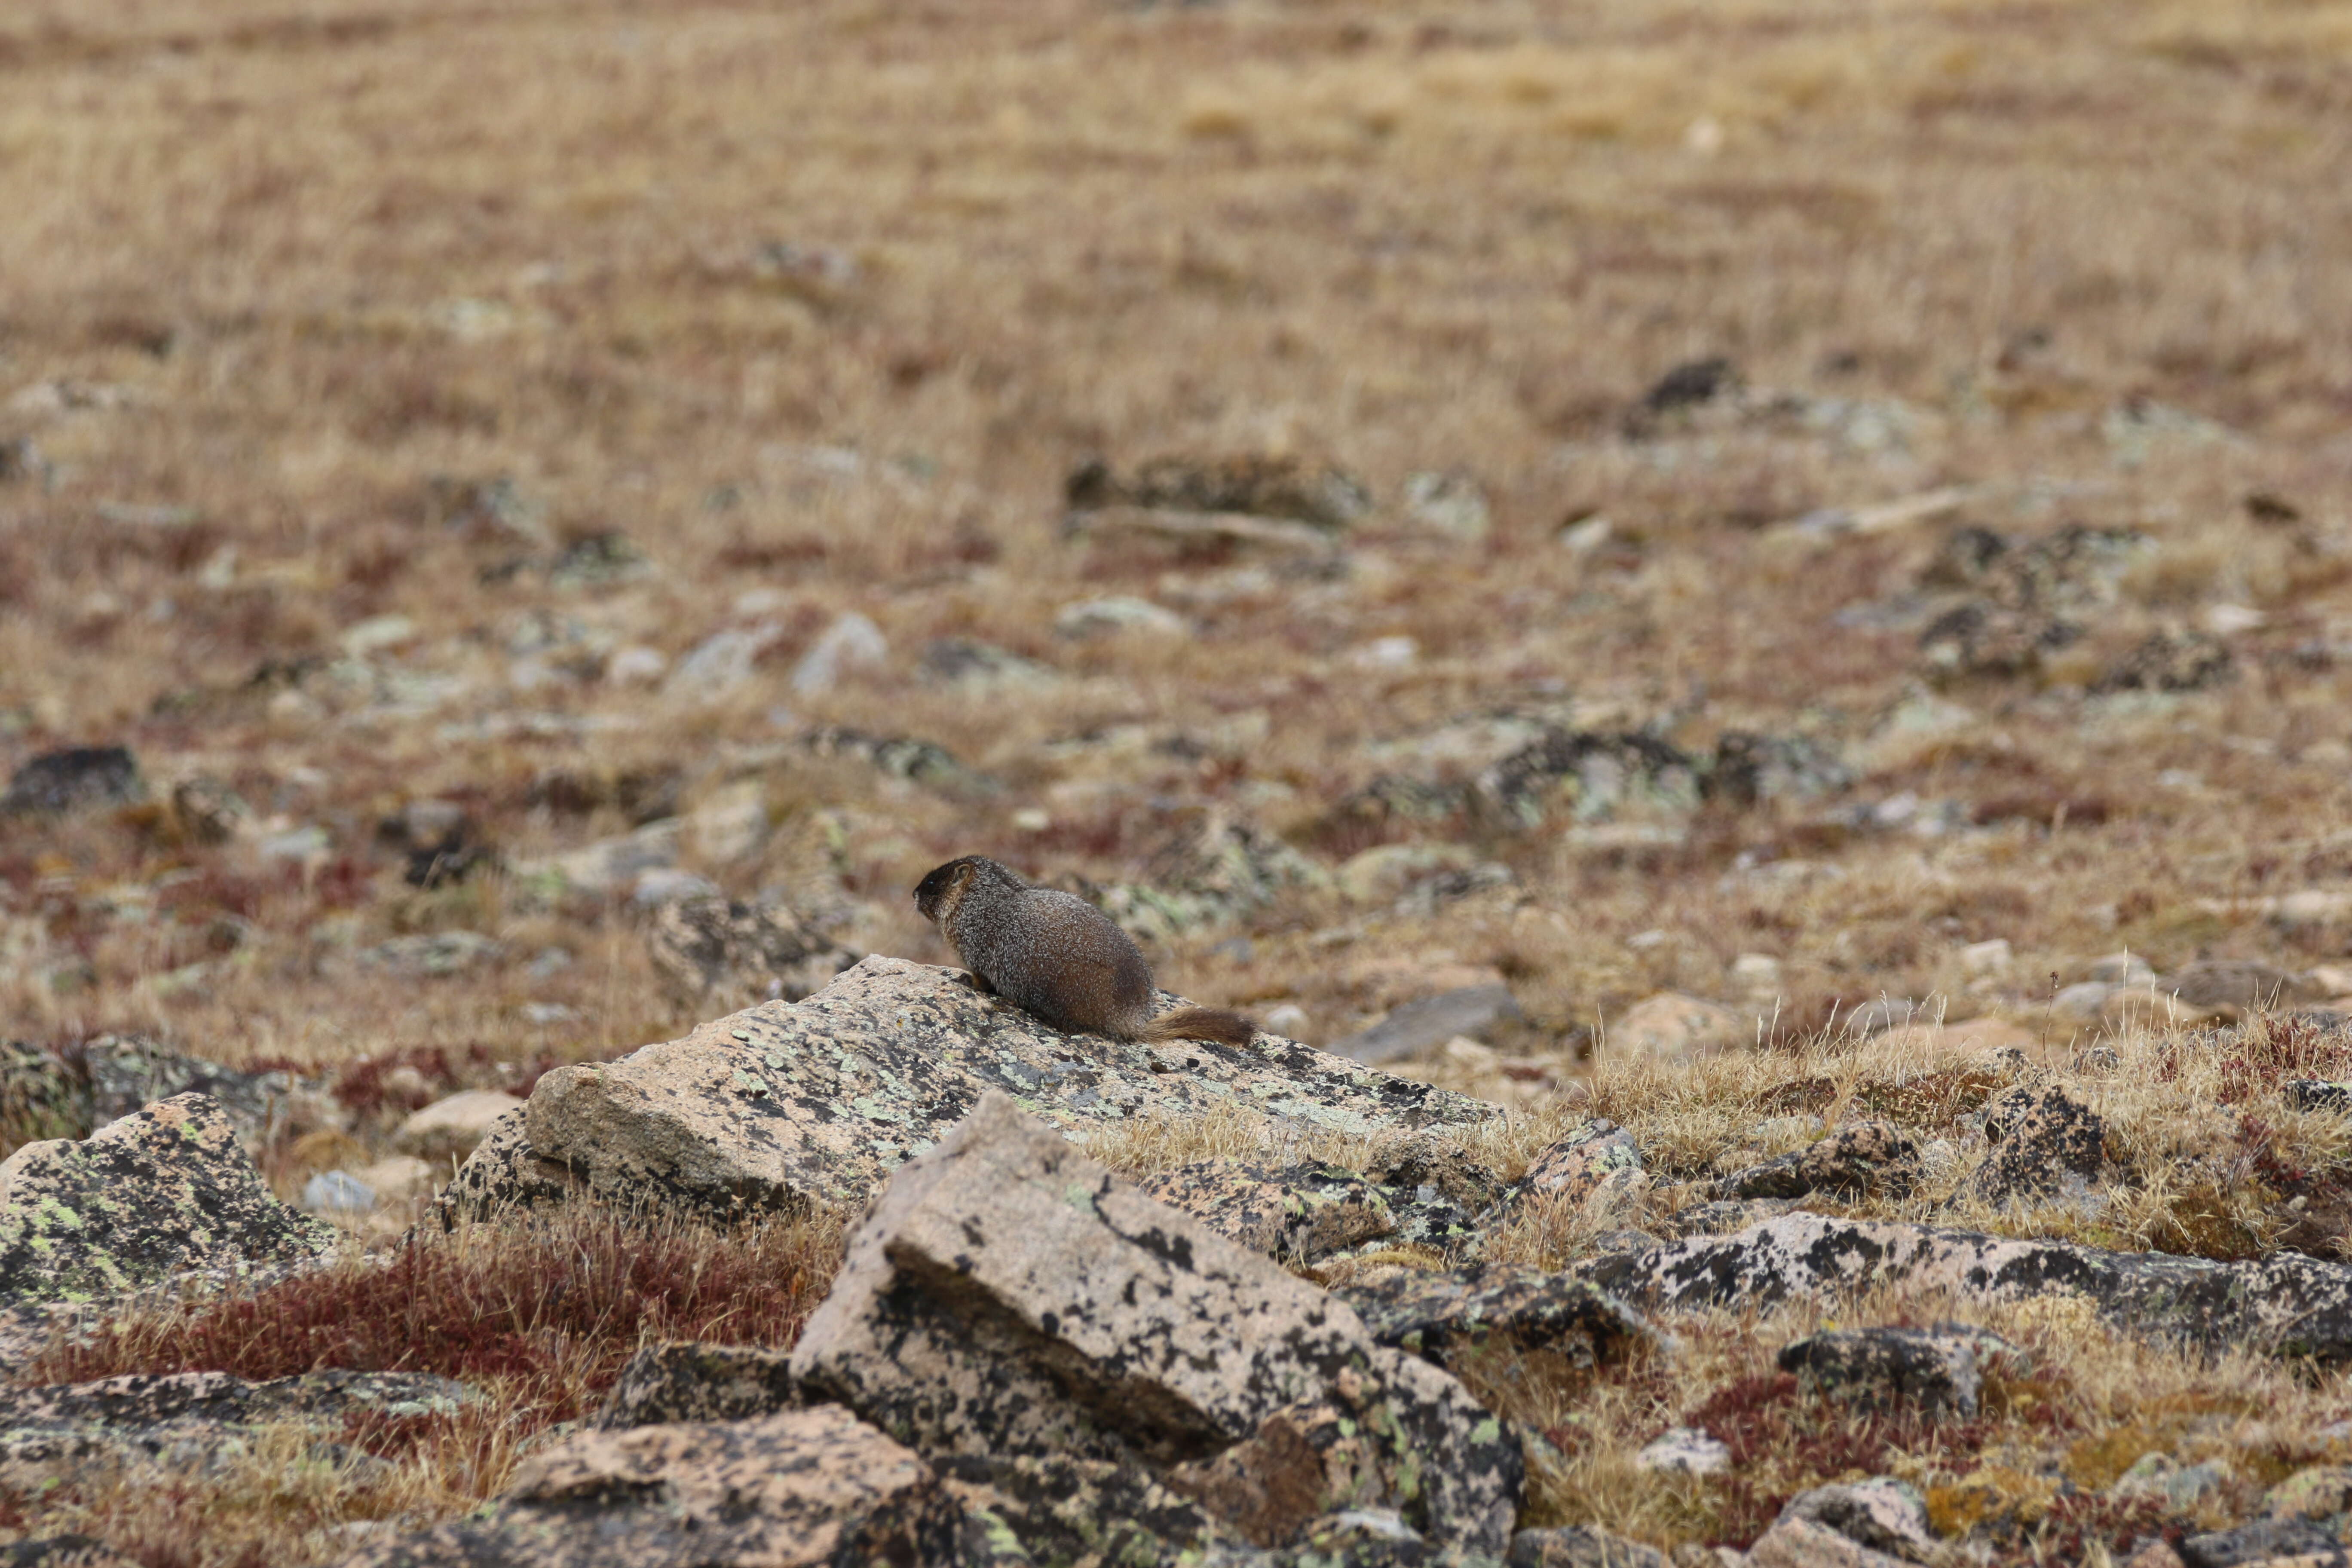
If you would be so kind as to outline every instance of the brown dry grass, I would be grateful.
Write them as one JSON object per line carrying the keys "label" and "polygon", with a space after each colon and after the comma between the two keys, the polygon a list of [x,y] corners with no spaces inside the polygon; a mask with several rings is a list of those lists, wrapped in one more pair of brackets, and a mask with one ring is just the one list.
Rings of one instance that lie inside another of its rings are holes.
{"label": "brown dry grass", "polygon": [[[1827,1021],[1884,994],[2022,1025],[2073,1061],[2046,997],[2100,953],[2332,963],[2348,952],[2344,924],[2279,925],[2263,900],[2347,884],[2352,601],[2352,300],[2339,258],[2352,243],[2352,5],[2274,0],[1801,5],[1229,3],[1219,6],[446,3],[442,0],[35,0],[0,21],[0,440],[37,442],[46,473],[0,480],[0,765],[73,742],[131,744],[158,791],[150,808],[0,826],[0,1033],[47,1043],[139,1027],[220,1059],[347,1066],[436,1049],[482,1084],[679,1032],[626,910],[497,877],[413,891],[377,824],[418,798],[459,801],[509,863],[571,848],[756,779],[774,833],[749,855],[684,857],[733,895],[814,881],[857,902],[864,946],[943,959],[904,894],[929,864],[972,850],[1096,885],[1139,876],[1176,806],[1223,807],[1336,862],[1370,840],[1455,837],[1517,880],[1425,914],[1318,889],[1154,952],[1164,981],[1204,1000],[1300,1008],[1299,1036],[1328,1043],[1427,989],[1504,977],[1528,1010],[1507,1090],[1491,1061],[1427,1065],[1517,1108],[1482,1152],[1509,1168],[1573,1114],[1547,1084],[1573,1076],[1653,1153],[1652,1216],[1759,1143],[1762,1098],[1811,1076],[1848,1091],[1940,1063],[1815,1039]],[[1854,829],[1798,803],[1710,812],[1662,835],[1483,834],[1458,824],[1333,827],[1328,812],[1439,724],[1535,705],[1704,747],[1727,729],[1826,735],[1856,768],[1850,800],[1950,804],[1962,826],[1941,836]],[[2120,1026],[2117,1070],[2078,1081],[2108,1121],[2119,1184],[2103,1215],[1971,1215],[2108,1242],[2222,1253],[2275,1243],[2282,1173],[2335,1181],[2347,1129],[2236,1094],[2226,1053],[2181,1034]],[[2035,533],[2069,522],[2138,528],[2154,541],[2088,638],[2034,678],[1951,689],[1966,713],[1909,734],[1883,722],[1916,687],[1912,633],[1832,618],[1905,592],[1951,524]],[[1242,448],[1334,458],[1381,498],[1335,582],[1250,558],[1060,536],[1060,479],[1077,458]],[[1622,439],[1623,410],[1666,367],[1720,353],[1757,386],[1900,405],[1891,446],[1748,424]],[[1735,1001],[1742,955],[1780,961],[1779,1047],[1662,1074],[1591,1058],[1611,1019],[1661,987]],[[2085,699],[2083,682],[2153,628],[2198,625],[2220,605],[2259,611],[2221,690]],[[994,794],[932,790],[772,747],[812,722],[925,737],[995,777]],[[774,623],[752,681],[704,705],[623,675],[631,648],[677,660],[714,630]],[[1055,667],[1055,687],[977,698],[920,679],[923,646],[975,637]],[[459,978],[396,982],[351,956],[394,934],[481,930],[503,952]],[[1937,522],[1813,543],[1771,523],[1955,483],[1976,488]],[[1496,527],[1475,544],[1432,535],[1396,502],[1408,474],[1461,468],[1483,481]],[[885,667],[810,695],[787,674],[823,626],[854,608],[889,637]],[[1059,637],[1055,611],[1104,592],[1148,596],[1192,618],[1192,637]],[[1292,1147],[1223,1124],[1104,1145],[1129,1168]],[[578,586],[511,563],[622,530],[650,574]],[[2111,444],[2102,416],[2137,397],[2227,424],[2236,437]],[[211,845],[161,802],[194,775],[234,786],[251,829]],[[450,508],[453,494],[505,475],[536,517],[517,533]],[[1970,1154],[1966,1108],[1937,1100],[1895,1117]],[[1558,1216],[1513,1244],[1553,1258],[1598,1222]],[[311,826],[326,847],[297,864],[260,855],[267,834]],[[404,639],[342,659],[347,631],[404,616]],[[1958,950],[2001,937],[2013,971],[1971,975]],[[1409,636],[1412,663],[1365,666],[1361,647]],[[1601,514],[1604,543],[1564,549],[1559,525]]]}

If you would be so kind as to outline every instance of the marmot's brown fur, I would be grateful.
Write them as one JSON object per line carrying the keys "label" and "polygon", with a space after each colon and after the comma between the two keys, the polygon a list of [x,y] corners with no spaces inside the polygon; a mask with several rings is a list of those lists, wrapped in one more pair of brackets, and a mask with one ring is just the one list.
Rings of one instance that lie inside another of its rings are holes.
{"label": "marmot's brown fur", "polygon": [[1256,1032],[1253,1020],[1229,1010],[1191,1006],[1153,1017],[1154,987],[1148,963],[1130,938],[1097,908],[1068,893],[1033,887],[998,861],[966,856],[932,869],[913,890],[919,911],[938,927],[981,984],[1066,1032],[1092,1032],[1128,1041],[1208,1040],[1235,1046],[1248,1045]]}

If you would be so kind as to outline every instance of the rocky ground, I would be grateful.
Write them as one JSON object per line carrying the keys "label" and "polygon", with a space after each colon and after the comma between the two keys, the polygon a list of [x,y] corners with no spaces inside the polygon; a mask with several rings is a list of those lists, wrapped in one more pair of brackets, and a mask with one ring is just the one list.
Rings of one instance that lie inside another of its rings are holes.
{"label": "rocky ground", "polygon": [[[28,1564],[89,1548],[148,1564],[584,1557],[622,1538],[647,1560],[1417,1561],[1677,1562],[2336,1562],[2352,1445],[2340,1279],[2352,1225],[2352,304],[2343,288],[2352,24],[2335,4],[1507,5],[795,5],[77,0],[0,24],[0,1532]],[[950,984],[908,890],[963,852],[1095,898],[1139,937],[1168,989],[1259,1018],[1254,1051],[1071,1043]]]}

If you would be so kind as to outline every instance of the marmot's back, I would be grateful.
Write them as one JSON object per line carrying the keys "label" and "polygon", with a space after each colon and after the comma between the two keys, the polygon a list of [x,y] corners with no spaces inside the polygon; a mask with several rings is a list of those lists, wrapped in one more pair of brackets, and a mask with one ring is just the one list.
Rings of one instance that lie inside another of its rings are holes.
{"label": "marmot's back", "polygon": [[965,904],[976,951],[958,947],[971,965],[1003,996],[1066,1030],[1098,1032],[1120,1038],[1136,1038],[1150,1021],[1152,987],[1149,965],[1129,938],[1100,910],[1072,894],[1023,887],[1002,911],[984,900],[980,910]]}
{"label": "marmot's back", "polygon": [[1202,1038],[1246,1045],[1255,1026],[1237,1014],[1205,1008],[1183,1008],[1157,1022],[1152,1017],[1153,986],[1149,964],[1129,937],[1096,907],[1068,893],[1032,887],[999,862],[968,856],[933,869],[914,890],[919,910],[939,926],[971,971],[998,994],[1067,1032],[1095,1032],[1121,1039]]}

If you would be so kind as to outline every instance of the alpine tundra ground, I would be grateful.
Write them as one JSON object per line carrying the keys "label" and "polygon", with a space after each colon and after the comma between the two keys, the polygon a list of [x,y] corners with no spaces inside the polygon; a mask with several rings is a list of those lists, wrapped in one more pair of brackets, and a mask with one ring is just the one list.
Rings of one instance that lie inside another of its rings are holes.
{"label": "alpine tundra ground", "polygon": [[[1164,986],[1327,1047],[1429,997],[1503,985],[1513,1000],[1394,1065],[1511,1110],[1472,1147],[1503,1178],[1584,1115],[1630,1131],[1648,1182],[1610,1210],[1522,1211],[1496,1255],[1554,1266],[1716,1197],[1718,1181],[1867,1114],[1919,1141],[1921,1179],[1830,1210],[2220,1258],[2352,1256],[2352,1102],[2284,1087],[2351,1077],[2352,828],[2352,5],[2308,0],[1635,4],[539,4],[525,0],[28,0],[0,25],[0,1036],[70,1065],[108,1037],[324,1087],[262,1129],[257,1158],[285,1198],[383,1164],[404,1114],[464,1089],[524,1093],[551,1066],[616,1057],[802,980],[683,963],[665,924],[699,897],[780,911],[808,952],[951,961],[907,894],[931,865],[972,852],[1102,899],[1144,939]],[[725,1233],[662,1215],[403,1237],[446,1150],[336,1209],[361,1255],[256,1300],[142,1309],[16,1367],[20,1384],[199,1367],[271,1378],[324,1364],[450,1373],[494,1391],[462,1414],[352,1433],[386,1468],[320,1468],[298,1437],[162,1487],[100,1477],[0,1498],[0,1531],[84,1531],[147,1564],[319,1562],[495,1494],[532,1435],[590,1411],[641,1338],[789,1342],[838,1261],[838,1215]],[[2033,1354],[1967,1424],[1862,1422],[1802,1396],[1771,1357],[1812,1319],[1681,1318],[1679,1354],[1590,1380],[1496,1375],[1506,1412],[1547,1435],[1533,1512],[1673,1544],[1750,1542],[1798,1489],[1865,1473],[1916,1480],[1937,1530],[1984,1560],[2098,1561],[2158,1533],[2237,1521],[2284,1475],[2352,1454],[2342,1373],[2116,1341],[2058,1312],[1971,1311]],[[1999,1086],[2041,1069],[2102,1118],[2100,1178],[2062,1203],[1993,1205],[1966,1184]],[[1135,1173],[1286,1143],[1279,1128],[1216,1121],[1127,1128],[1096,1152]],[[1634,1452],[1675,1425],[1738,1434],[1727,1479],[1635,1468]],[[2203,1490],[2117,1489],[2145,1454],[2217,1478]],[[8,1143],[74,1132],[8,1091]]]}

